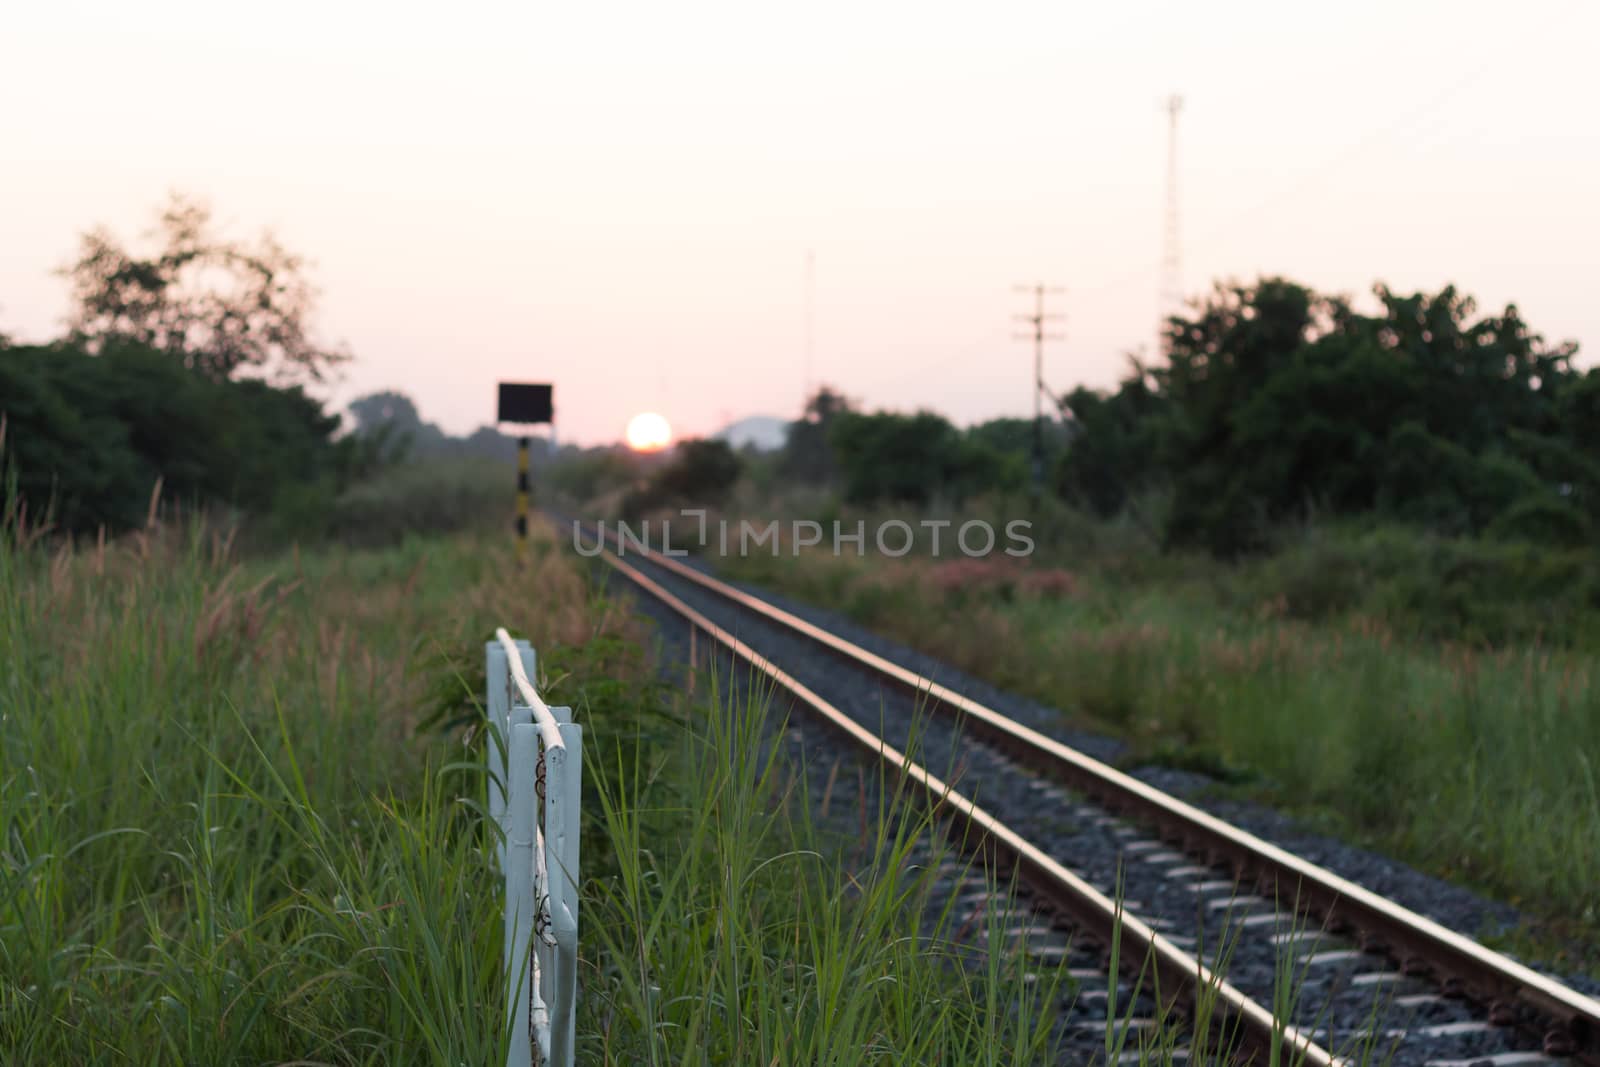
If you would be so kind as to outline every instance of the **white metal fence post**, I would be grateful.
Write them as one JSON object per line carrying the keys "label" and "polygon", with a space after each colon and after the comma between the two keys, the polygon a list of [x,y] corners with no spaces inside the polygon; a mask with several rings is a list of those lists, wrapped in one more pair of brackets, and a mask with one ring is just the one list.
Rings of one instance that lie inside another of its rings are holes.
{"label": "white metal fence post", "polygon": [[497,864],[503,875],[505,870],[506,796],[506,747],[509,742],[509,707],[510,679],[505,651],[497,641],[486,642],[486,701],[487,729],[485,744],[488,812],[500,831],[495,844]]}
{"label": "white metal fence post", "polygon": [[505,1023],[512,1029],[506,1067],[526,1067],[534,1061],[554,1067],[572,1067],[575,1057],[575,1009],[577,985],[578,847],[581,807],[581,728],[573,724],[570,708],[548,708],[531,684],[536,654],[526,640],[513,642],[502,628],[486,651],[488,738],[486,753],[489,811],[501,830],[497,854],[504,882],[504,968],[508,987]]}
{"label": "white metal fence post", "polygon": [[[565,751],[547,752],[545,791],[542,814],[544,827],[545,905],[552,927],[534,946],[540,984],[539,993],[543,1003],[552,1010],[546,1021],[551,1030],[552,1062],[559,1065],[564,1062],[556,1053],[558,1022],[554,1015],[561,1007],[559,980],[561,964],[561,945],[555,934],[561,912],[563,887],[557,880],[561,866],[559,848],[561,822],[569,753]],[[550,712],[563,731],[562,740],[566,740],[564,729],[571,721],[570,709],[566,707],[550,707]]]}
{"label": "white metal fence post", "polygon": [[530,772],[537,758],[538,728],[532,722],[513,722],[508,749],[508,816],[509,830],[506,841],[504,962],[508,985],[507,1015],[512,1029],[508,1065],[519,1067],[532,1063],[530,1020],[531,977],[528,966],[530,942],[537,922],[538,906],[533,883],[537,829],[536,820],[536,780]]}
{"label": "white metal fence post", "polygon": [[[582,765],[582,727],[566,721],[560,727],[565,759],[560,786],[561,801],[558,811],[546,807],[547,827],[559,828],[554,834],[550,871],[552,906],[551,913],[558,958],[555,965],[553,1000],[556,1010],[551,1019],[552,1063],[566,1067],[575,1063],[575,1024],[577,992],[579,891]],[[547,799],[558,790],[547,788]]]}
{"label": "white metal fence post", "polygon": [[[501,872],[505,870],[505,835],[508,829],[506,815],[506,748],[509,742],[510,710],[513,702],[511,674],[506,649],[497,641],[486,642],[486,707],[488,730],[485,747],[487,766],[487,801],[489,813],[501,830],[500,839],[496,844],[496,856]],[[530,678],[535,677],[536,655],[528,641],[520,640],[515,643],[520,652],[525,674]]]}

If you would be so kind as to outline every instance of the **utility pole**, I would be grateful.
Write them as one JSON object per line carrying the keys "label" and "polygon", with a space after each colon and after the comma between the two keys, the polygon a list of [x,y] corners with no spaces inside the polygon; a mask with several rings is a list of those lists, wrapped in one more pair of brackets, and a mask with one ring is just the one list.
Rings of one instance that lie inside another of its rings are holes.
{"label": "utility pole", "polygon": [[1033,396],[1034,416],[1032,456],[1032,486],[1035,497],[1040,493],[1043,481],[1043,416],[1042,403],[1046,390],[1042,374],[1043,347],[1045,340],[1061,340],[1063,335],[1046,333],[1045,322],[1063,320],[1065,315],[1045,312],[1045,295],[1065,293],[1065,288],[1040,282],[1029,285],[1018,285],[1013,288],[1020,293],[1031,293],[1036,299],[1033,314],[1018,314],[1013,317],[1032,326],[1032,333],[1015,335],[1018,340],[1033,340],[1035,360],[1033,382]]}
{"label": "utility pole", "polygon": [[518,438],[515,524],[516,537],[515,544],[516,556],[519,566],[524,561],[528,534],[530,493],[529,426],[542,423],[552,426],[552,451],[554,438],[553,407],[553,385],[546,383],[523,383],[501,382],[498,386],[497,424],[512,423],[520,425],[521,432]]}
{"label": "utility pole", "polygon": [[1157,352],[1165,353],[1167,346],[1167,319],[1181,310],[1182,300],[1180,231],[1179,227],[1178,158],[1178,119],[1183,103],[1183,97],[1175,93],[1166,98],[1165,107],[1169,118],[1168,133],[1165,220],[1159,303],[1158,336]]}
{"label": "utility pole", "polygon": [[804,391],[803,404],[809,404],[815,387],[814,366],[814,345],[815,261],[814,250],[808,248],[805,257],[804,288]]}

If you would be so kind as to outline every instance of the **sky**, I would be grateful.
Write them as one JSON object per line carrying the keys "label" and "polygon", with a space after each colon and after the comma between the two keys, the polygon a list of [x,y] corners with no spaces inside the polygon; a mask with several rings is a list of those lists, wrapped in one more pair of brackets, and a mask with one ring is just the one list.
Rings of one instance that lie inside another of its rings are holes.
{"label": "sky", "polygon": [[1154,349],[1166,201],[1167,95],[1182,93],[1178,164],[1183,291],[1194,296],[1219,279],[1281,274],[1323,290],[1362,295],[1378,280],[1405,291],[1455,284],[1492,311],[1514,301],[1534,329],[1600,357],[1600,66],[1600,4],[1584,2],[1096,3],[612,3],[97,2],[0,0],[0,331],[27,342],[58,335],[67,307],[58,268],[94,223],[135,240],[172,189],[203,197],[237,237],[268,229],[314,264],[320,337],[348,344],[357,360],[325,394],[332,404],[395,387],[452,433],[491,421],[497,380],[551,381],[563,441],[615,441],[636,412],[660,411],[681,435],[709,434],[739,416],[797,414],[809,384],[828,382],[870,408],[935,409],[962,423],[1031,412],[1032,353],[1012,317],[1028,309],[1016,283],[1057,284],[1064,339],[1047,345],[1044,376],[1053,389],[1114,384],[1131,349]]}

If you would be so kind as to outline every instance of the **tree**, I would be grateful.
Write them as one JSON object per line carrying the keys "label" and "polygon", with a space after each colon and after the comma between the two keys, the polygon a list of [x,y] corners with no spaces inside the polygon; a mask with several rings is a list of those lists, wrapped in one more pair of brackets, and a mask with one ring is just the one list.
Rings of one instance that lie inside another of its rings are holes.
{"label": "tree", "polygon": [[790,424],[784,447],[778,459],[779,472],[788,480],[805,484],[817,484],[829,482],[835,474],[834,456],[830,442],[831,428],[836,418],[853,410],[850,401],[840,393],[824,384],[807,402],[801,418]]}
{"label": "tree", "polygon": [[1573,370],[1574,343],[1546,344],[1509,305],[1500,315],[1477,316],[1473,301],[1453,288],[1404,296],[1377,285],[1375,314],[1358,313],[1345,298],[1322,295],[1283,279],[1266,277],[1252,286],[1221,285],[1190,314],[1170,319],[1168,365],[1138,372],[1109,397],[1079,389],[1066,400],[1079,430],[1060,468],[1059,484],[1066,497],[1108,513],[1125,507],[1130,489],[1158,480],[1172,491],[1165,538],[1229,555],[1265,547],[1272,525],[1313,513],[1336,515],[1382,514],[1451,534],[1486,533],[1562,542],[1581,542],[1600,521],[1600,378]]}
{"label": "tree", "polygon": [[989,491],[1016,491],[1026,483],[1025,452],[1009,452],[991,442],[991,437],[1006,438],[1004,423],[990,431],[960,431],[940,415],[921,410],[915,414],[846,412],[833,419],[830,441],[841,477],[843,496],[854,504],[905,503],[924,505],[936,499],[961,500]]}
{"label": "tree", "polygon": [[396,433],[414,434],[425,425],[414,402],[406,395],[397,391],[387,390],[366,395],[349,402],[348,409],[355,423],[354,432],[358,434],[371,434],[387,429]]}
{"label": "tree", "polygon": [[180,506],[228,505],[259,513],[274,509],[284,494],[333,493],[350,467],[353,442],[332,439],[340,421],[298,387],[278,388],[260,380],[212,381],[187,369],[172,354],[116,340],[92,355],[75,343],[12,347],[0,352],[0,420],[7,426],[0,447],[0,475],[12,480],[31,517],[49,516],[57,531],[87,534],[102,526],[113,532],[140,525],[146,518],[156,483],[161,482],[161,499]]}
{"label": "tree", "polygon": [[305,262],[282,247],[269,231],[253,244],[225,240],[216,230],[209,207],[174,193],[150,236],[160,244],[151,256],[135,256],[102,226],[83,235],[77,260],[60,272],[70,283],[74,308],[69,324],[75,337],[96,353],[111,341],[131,342],[174,355],[187,367],[216,382],[247,368],[268,372],[282,381],[319,380],[350,357],[344,349],[317,343],[308,332],[317,294],[305,275]]}
{"label": "tree", "polygon": [[738,481],[741,468],[740,459],[726,441],[711,439],[690,439],[679,443],[670,462],[656,475],[655,482],[666,495],[675,499],[697,502],[718,502]]}
{"label": "tree", "polygon": [[[466,436],[452,436],[435,423],[424,420],[411,398],[399,391],[385,390],[360,397],[348,404],[353,436],[369,443],[376,456],[386,463],[410,459],[425,460],[443,457],[475,457],[510,462],[515,460],[518,450],[518,438],[501,433],[496,426],[481,426]],[[534,436],[529,442],[531,462],[538,466],[554,458],[549,439]]]}
{"label": "tree", "polygon": [[740,478],[742,466],[739,456],[726,441],[715,439],[688,439],[678,443],[667,461],[644,483],[637,486],[624,497],[621,507],[624,518],[635,519],[655,510],[676,506],[700,506],[720,504]]}
{"label": "tree", "polygon": [[1116,393],[1104,394],[1080,386],[1057,402],[1063,413],[1071,418],[1066,451],[1054,468],[1058,492],[1073,504],[1108,517],[1122,511],[1139,491],[1148,487],[1158,478],[1158,446],[1166,412],[1164,398],[1158,393],[1152,374],[1135,355],[1128,355],[1129,370]]}

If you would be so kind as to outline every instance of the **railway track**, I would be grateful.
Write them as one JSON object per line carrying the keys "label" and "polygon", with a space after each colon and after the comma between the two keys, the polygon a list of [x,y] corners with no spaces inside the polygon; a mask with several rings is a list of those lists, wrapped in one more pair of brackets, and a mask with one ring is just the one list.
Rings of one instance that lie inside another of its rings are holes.
{"label": "railway track", "polygon": [[[1600,1002],[1159,790],[984,704],[676,559],[628,547],[625,559],[607,547],[603,560],[722,653],[757,671],[866,758],[879,760],[924,793],[999,872],[1015,875],[1036,903],[1080,935],[1106,945],[1116,931],[1129,974],[1152,970],[1164,1004],[1207,998],[1214,1032],[1201,1039],[1236,1048],[1248,1059],[1320,1065],[1362,1059],[1459,1067],[1507,1067],[1564,1061],[1600,1066]],[[913,730],[921,763],[906,756]],[[942,777],[926,768],[931,765],[956,769]]]}

